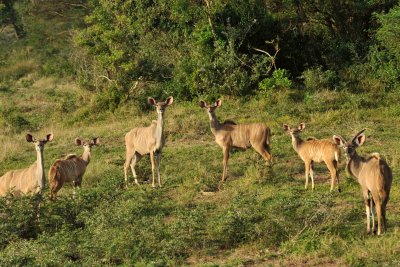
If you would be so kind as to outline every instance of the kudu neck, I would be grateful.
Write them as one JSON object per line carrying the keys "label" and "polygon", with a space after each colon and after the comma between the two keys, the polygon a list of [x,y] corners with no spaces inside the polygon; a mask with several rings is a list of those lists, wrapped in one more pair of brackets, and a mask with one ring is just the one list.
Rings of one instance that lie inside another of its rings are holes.
{"label": "kudu neck", "polygon": [[84,150],[84,151],[81,157],[83,161],[87,162],[85,163],[88,164],[90,163],[91,152],[90,150]]}
{"label": "kudu neck", "polygon": [[163,145],[163,139],[164,131],[163,133],[164,127],[164,113],[162,112],[157,112],[158,117],[157,118],[157,122],[154,136],[156,140],[156,150],[160,149]]}
{"label": "kudu neck", "polygon": [[209,117],[210,121],[210,126],[211,130],[215,135],[215,132],[219,130],[221,126],[221,125],[218,120],[216,116],[215,112],[208,112]]}
{"label": "kudu neck", "polygon": [[43,150],[37,150],[37,158],[36,165],[37,163],[36,173],[36,177],[40,192],[44,189],[45,185],[45,181],[46,179],[44,169],[44,155]]}
{"label": "kudu neck", "polygon": [[347,160],[346,171],[351,175],[358,178],[360,172],[363,167],[364,161],[365,160],[356,153],[358,152],[354,152],[350,159]]}
{"label": "kudu neck", "polygon": [[303,142],[303,141],[299,135],[291,135],[293,148],[296,150],[294,151],[298,151],[298,150],[302,144]]}

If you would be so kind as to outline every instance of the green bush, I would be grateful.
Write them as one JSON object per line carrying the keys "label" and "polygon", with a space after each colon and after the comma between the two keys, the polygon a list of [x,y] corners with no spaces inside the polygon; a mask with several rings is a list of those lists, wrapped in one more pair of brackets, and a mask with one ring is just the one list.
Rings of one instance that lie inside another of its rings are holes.
{"label": "green bush", "polygon": [[289,73],[287,70],[283,69],[277,69],[272,73],[272,77],[266,78],[262,80],[259,84],[259,89],[263,91],[281,89],[287,89],[291,88],[293,83],[292,82],[289,78]]}

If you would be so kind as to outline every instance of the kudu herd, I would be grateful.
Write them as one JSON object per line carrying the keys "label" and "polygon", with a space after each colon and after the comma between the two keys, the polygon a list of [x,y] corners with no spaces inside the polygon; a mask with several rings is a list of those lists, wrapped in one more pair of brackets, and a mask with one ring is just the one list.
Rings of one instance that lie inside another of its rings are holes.
{"label": "kudu herd", "polygon": [[[305,128],[305,124],[301,123],[297,128],[292,128],[284,123],[283,130],[291,135],[293,148],[305,164],[305,188],[307,189],[309,177],[311,177],[312,188],[314,191],[314,162],[325,162],[331,176],[330,189],[332,193],[336,179],[340,193],[339,174],[338,167],[340,159],[340,148],[344,149],[347,160],[346,169],[347,173],[357,178],[362,190],[367,218],[367,232],[371,233],[371,216],[372,218],[372,231],[375,231],[375,226],[373,209],[375,208],[378,222],[377,235],[382,234],[382,224],[386,230],[386,208],[389,198],[392,180],[392,172],[386,161],[382,159],[378,153],[374,153],[367,157],[362,157],[357,154],[356,148],[364,144],[366,138],[363,130],[356,134],[350,142],[338,135],[333,135],[333,139],[322,139],[310,138],[303,140],[299,135]],[[272,158],[270,146],[271,138],[271,129],[262,123],[237,124],[232,121],[219,122],[215,112],[222,104],[222,100],[218,100],[213,104],[208,104],[204,101],[199,101],[199,106],[207,111],[209,117],[211,130],[216,142],[223,149],[223,170],[220,185],[224,183],[228,176],[228,161],[231,148],[247,149],[252,146],[271,166]],[[163,101],[158,102],[149,96],[147,102],[156,108],[158,118],[146,127],[137,127],[130,130],[125,136],[126,156],[124,166],[124,174],[126,187],[129,183],[128,174],[129,167],[131,169],[135,183],[139,185],[135,167],[139,160],[145,155],[150,154],[152,174],[152,186],[156,188],[155,173],[156,171],[158,186],[162,187],[160,169],[161,154],[165,143],[164,128],[164,115],[166,108],[172,104],[174,100],[172,96]],[[9,193],[17,195],[41,193],[45,186],[44,158],[43,151],[46,143],[53,140],[53,134],[47,134],[43,140],[37,140],[30,134],[26,134],[26,140],[34,144],[37,154],[37,161],[28,168],[10,171],[0,177],[0,196],[5,196]],[[84,148],[82,156],[70,154],[63,158],[56,160],[51,166],[49,171],[50,197],[53,201],[56,197],[57,193],[66,182],[71,182],[75,188],[81,186],[83,176],[90,161],[92,147],[99,144],[99,138],[95,138],[87,142],[76,139],[75,144]]]}

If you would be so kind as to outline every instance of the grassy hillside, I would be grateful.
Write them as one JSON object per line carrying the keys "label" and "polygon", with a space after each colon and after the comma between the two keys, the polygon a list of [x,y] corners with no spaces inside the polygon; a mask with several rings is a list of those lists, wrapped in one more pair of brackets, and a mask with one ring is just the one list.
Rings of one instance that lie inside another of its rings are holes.
{"label": "grassy hillside", "polygon": [[[222,151],[216,144],[209,128],[208,115],[198,106],[197,101],[187,102],[176,101],[165,113],[166,145],[162,155],[161,172],[164,188],[153,189],[147,181],[152,175],[148,157],[142,159],[136,167],[142,186],[130,185],[127,190],[124,185],[123,166],[125,158],[124,134],[134,127],[147,125],[157,117],[153,109],[129,100],[113,112],[92,109],[95,91],[80,88],[75,73],[70,71],[71,58],[77,58],[70,46],[71,37],[65,31],[79,26],[79,21],[54,15],[28,24],[28,41],[15,40],[9,28],[4,29],[0,36],[0,174],[12,169],[27,167],[35,161],[34,147],[25,141],[24,134],[30,131],[39,138],[52,131],[56,139],[45,147],[45,170],[58,158],[69,153],[81,154],[83,149],[74,145],[74,139],[100,137],[101,145],[93,148],[91,162],[84,177],[82,188],[74,199],[71,184],[61,188],[57,202],[49,201],[48,183],[43,196],[7,197],[0,200],[0,266],[98,266],[102,265],[145,266],[175,266],[179,265],[208,266],[395,266],[400,264],[400,223],[399,192],[400,136],[397,126],[400,122],[399,91],[386,92],[375,84],[364,84],[371,90],[353,92],[351,87],[341,90],[326,90],[283,89],[266,91],[250,98],[234,98],[222,97],[223,103],[216,115],[222,120],[230,119],[239,123],[264,122],[272,129],[271,147],[275,165],[269,168],[253,149],[232,152],[229,162],[229,178],[221,190],[217,190],[222,171]],[[283,123],[294,126],[301,122],[307,123],[303,137],[331,138],[334,133],[348,138],[361,129],[366,128],[367,142],[357,150],[362,155],[377,151],[386,159],[393,170],[394,179],[388,209],[388,232],[381,237],[370,236],[365,233],[365,214],[360,187],[355,179],[345,175],[343,158],[340,167],[343,193],[329,192],[329,172],[323,164],[316,164],[316,191],[304,190],[304,165],[291,146],[290,138],[282,130]],[[42,32],[51,26],[58,30],[47,35]],[[39,9],[31,12],[36,18],[42,14]],[[73,11],[67,15],[76,17],[80,12]],[[37,21],[45,25],[38,27]]]}
{"label": "grassy hillside", "polygon": [[[148,124],[156,115],[154,111],[142,112],[128,105],[116,113],[98,121],[86,120],[67,126],[57,122],[42,128],[36,135],[40,136],[50,131],[54,132],[55,140],[45,148],[46,170],[59,155],[73,152],[81,153],[81,149],[73,146],[74,138],[100,136],[102,145],[93,149],[92,160],[85,175],[82,189],[76,198],[72,198],[72,190],[69,185],[62,189],[58,201],[50,203],[47,190],[43,197],[6,198],[1,200],[1,212],[9,213],[10,217],[2,219],[1,256],[0,265],[112,265],[116,264],[152,266],[177,265],[223,266],[258,265],[380,265],[384,263],[391,266],[399,263],[399,212],[398,167],[400,155],[398,145],[400,135],[395,132],[398,121],[397,94],[386,95],[382,100],[387,104],[371,106],[375,96],[342,92],[322,92],[309,96],[312,100],[292,98],[301,92],[285,91],[249,101],[237,99],[225,99],[217,115],[222,119],[232,119],[238,122],[264,121],[273,129],[272,150],[275,164],[269,169],[254,150],[233,152],[230,161],[230,177],[221,191],[216,190],[222,171],[222,152],[213,141],[206,113],[194,103],[175,103],[166,111],[166,125],[167,143],[163,154],[161,172],[164,183],[163,189],[152,189],[148,183],[139,187],[132,185],[126,190],[123,185],[124,134],[132,127]],[[305,120],[307,129],[304,136],[329,137],[335,133],[349,136],[362,128],[367,128],[367,144],[359,149],[360,154],[378,151],[387,159],[394,172],[394,182],[388,209],[389,231],[380,238],[365,235],[365,216],[359,184],[352,178],[347,178],[341,165],[342,193],[329,193],[329,173],[323,164],[316,165],[316,191],[304,190],[303,164],[292,149],[289,138],[281,129],[281,123],[295,124]],[[26,143],[22,134],[2,135],[3,159],[0,165],[2,173],[9,169],[28,165],[34,161],[34,151],[30,144]],[[150,161],[146,157],[138,165],[138,173],[142,181],[151,177]]]}

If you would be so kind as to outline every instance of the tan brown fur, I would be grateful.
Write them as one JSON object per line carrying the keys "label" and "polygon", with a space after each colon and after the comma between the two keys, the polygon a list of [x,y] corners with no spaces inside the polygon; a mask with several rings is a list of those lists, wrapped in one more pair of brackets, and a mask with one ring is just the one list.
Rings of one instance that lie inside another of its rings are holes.
{"label": "tan brown fur", "polygon": [[53,140],[53,134],[48,134],[45,139],[41,140],[36,140],[32,135],[28,134],[26,136],[26,140],[34,144],[37,152],[37,160],[28,168],[9,171],[3,175],[0,179],[0,196],[5,196],[9,192],[17,196],[26,194],[39,193],[43,190],[45,184],[44,163],[43,155],[44,145],[49,141]]}
{"label": "tan brown fur", "polygon": [[200,101],[199,106],[207,110],[210,120],[210,125],[212,133],[214,134],[216,143],[223,149],[224,156],[223,161],[223,173],[221,181],[222,183],[226,180],[228,172],[228,166],[229,152],[231,148],[235,148],[246,149],[252,146],[266,161],[271,162],[272,157],[269,146],[270,142],[270,130],[264,123],[238,124],[228,120],[221,124],[218,120],[215,114],[215,109],[221,106],[222,102],[221,100],[217,100],[214,105],[208,105],[205,101]]}
{"label": "tan brown fur", "polygon": [[125,136],[126,158],[124,165],[124,173],[126,186],[128,186],[128,170],[130,166],[136,184],[139,185],[135,169],[135,167],[138,162],[144,155],[149,154],[152,167],[152,186],[155,187],[155,169],[157,170],[158,182],[158,186],[161,187],[160,163],[162,151],[165,143],[164,130],[164,112],[167,106],[171,105],[173,102],[173,97],[169,96],[164,102],[157,102],[152,98],[148,98],[148,104],[155,106],[158,115],[158,119],[153,121],[148,127],[139,127],[131,129]]}
{"label": "tan brown fur", "polygon": [[16,196],[23,195],[29,193],[37,193],[39,188],[36,178],[37,163],[35,161],[29,168],[14,170],[8,172],[3,175],[0,179],[0,196],[6,196],[7,192],[11,190],[12,194]]}
{"label": "tan brown fur", "polygon": [[315,138],[309,138],[305,141],[300,138],[300,132],[305,129],[305,124],[301,123],[297,128],[291,128],[285,124],[283,126],[284,130],[288,132],[291,135],[293,148],[298,154],[305,164],[305,188],[307,189],[308,185],[309,175],[311,178],[312,188],[314,191],[314,177],[313,162],[325,162],[330,172],[331,180],[331,184],[330,191],[333,191],[335,179],[337,180],[338,186],[338,191],[341,191],[339,180],[338,164],[340,159],[340,150],[338,146],[329,139],[323,139],[319,140]]}
{"label": "tan brown fur", "polygon": [[87,166],[90,162],[91,147],[100,143],[99,138],[95,138],[89,142],[83,142],[79,139],[75,139],[75,143],[80,146],[83,146],[84,150],[83,154],[79,157],[74,154],[70,154],[65,157],[61,159],[56,160],[52,165],[49,170],[50,197],[53,201],[57,197],[57,193],[62,187],[66,183],[72,183],[75,188],[80,187],[82,182],[83,175],[85,174]]}
{"label": "tan brown fur", "polygon": [[[346,168],[349,174],[357,178],[362,190],[367,219],[367,233],[371,233],[370,218],[372,214],[372,231],[375,231],[375,225],[373,213],[373,204],[375,205],[378,221],[378,235],[382,234],[382,223],[386,231],[386,206],[389,200],[392,178],[392,172],[386,161],[382,159],[378,153],[373,153],[366,158],[359,156],[356,151],[356,148],[364,143],[366,138],[362,130],[353,138],[351,142],[347,142],[343,137],[334,134],[333,138],[334,142],[339,145],[345,150],[347,159],[347,164]],[[370,193],[372,197],[372,201],[370,198]]]}

